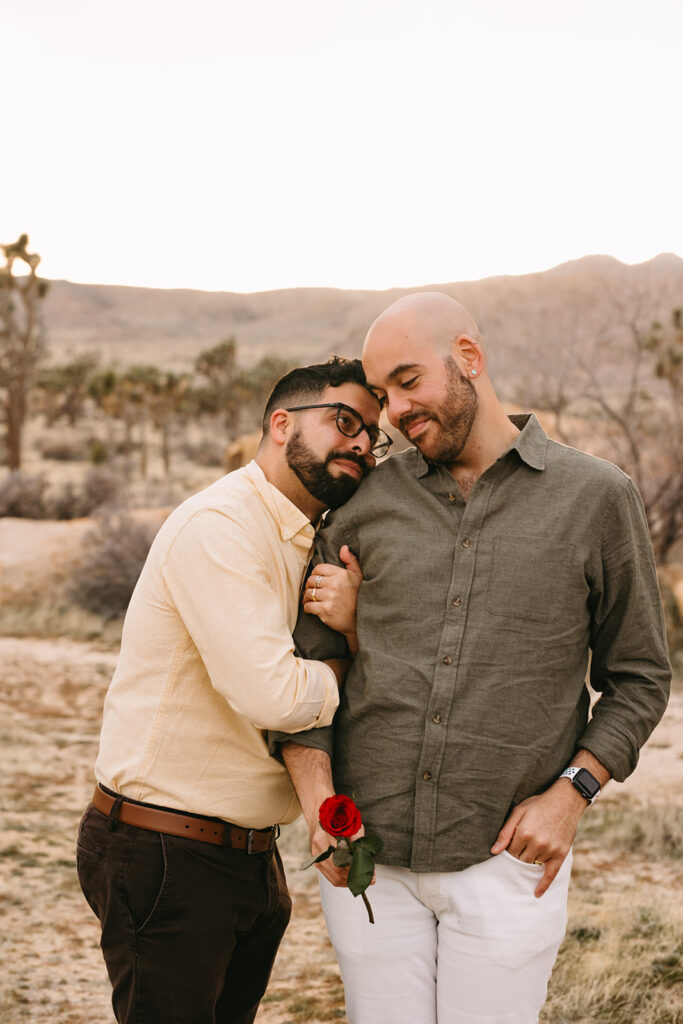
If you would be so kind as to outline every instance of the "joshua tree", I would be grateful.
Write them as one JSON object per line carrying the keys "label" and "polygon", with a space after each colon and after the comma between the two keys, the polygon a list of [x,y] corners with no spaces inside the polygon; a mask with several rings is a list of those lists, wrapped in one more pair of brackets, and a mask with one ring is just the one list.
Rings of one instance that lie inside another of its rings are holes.
{"label": "joshua tree", "polygon": [[42,411],[49,427],[63,416],[72,427],[82,415],[91,384],[99,364],[99,357],[95,354],[83,354],[75,357],[69,362],[44,368],[36,380],[36,388],[42,393],[43,403]]}
{"label": "joshua tree", "polygon": [[182,413],[190,383],[189,375],[170,372],[160,372],[152,390],[152,415],[155,426],[159,429],[161,436],[161,454],[166,476],[170,476],[171,458],[171,429],[178,416]]}
{"label": "joshua tree", "polygon": [[263,407],[276,381],[296,365],[295,361],[284,359],[275,355],[270,354],[264,356],[251,368],[241,370],[236,380],[237,392],[244,419],[248,419],[250,428],[259,426],[261,420]]}
{"label": "joshua tree", "polygon": [[[26,416],[28,395],[38,366],[46,350],[40,315],[40,304],[47,291],[47,283],[37,277],[40,255],[28,252],[28,236],[23,233],[15,243],[1,246],[5,257],[5,264],[0,271],[0,414],[5,421],[7,460],[10,470],[18,470],[21,465],[21,442],[23,425]],[[15,267],[18,262],[28,272],[23,276],[16,276]]]}
{"label": "joshua tree", "polygon": [[234,338],[230,337],[212,348],[201,352],[195,361],[194,368],[197,374],[201,375],[207,383],[195,388],[193,394],[193,400],[198,413],[212,416],[221,415],[229,432],[234,432],[237,427],[239,418],[239,398],[236,386],[238,372],[236,362],[237,343]]}

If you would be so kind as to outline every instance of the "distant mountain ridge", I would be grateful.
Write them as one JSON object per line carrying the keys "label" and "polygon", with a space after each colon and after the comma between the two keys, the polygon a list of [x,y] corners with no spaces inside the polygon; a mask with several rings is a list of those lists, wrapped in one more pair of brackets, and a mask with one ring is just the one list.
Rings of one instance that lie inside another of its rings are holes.
{"label": "distant mountain ridge", "polygon": [[189,369],[199,352],[230,336],[237,337],[239,360],[249,364],[268,352],[291,357],[303,363],[324,360],[332,351],[349,356],[359,356],[366,330],[378,314],[397,298],[413,291],[438,290],[461,300],[477,320],[498,369],[509,374],[523,352],[598,337],[608,328],[616,310],[622,310],[625,317],[668,319],[672,308],[683,305],[683,260],[674,254],[662,254],[647,262],[631,266],[607,256],[587,256],[539,273],[380,291],[302,288],[248,294],[177,289],[170,290],[51,281],[45,304],[45,320],[51,361],[62,361],[75,353],[98,352],[105,363],[151,363],[178,370]]}

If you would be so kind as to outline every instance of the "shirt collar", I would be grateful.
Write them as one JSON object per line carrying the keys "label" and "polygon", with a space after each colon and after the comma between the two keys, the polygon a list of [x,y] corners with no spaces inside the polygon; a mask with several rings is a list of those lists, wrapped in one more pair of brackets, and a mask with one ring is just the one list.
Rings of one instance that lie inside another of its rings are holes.
{"label": "shirt collar", "polygon": [[[547,445],[549,440],[548,436],[534,414],[529,413],[508,416],[511,421],[521,431],[502,457],[514,449],[523,461],[532,468],[541,471],[545,469]],[[417,479],[423,477],[435,466],[415,448],[416,462],[416,473]]]}
{"label": "shirt collar", "polygon": [[549,440],[548,436],[536,417],[532,412],[526,414],[510,415],[509,419],[521,431],[514,441],[510,446],[508,451],[516,450],[519,456],[527,465],[536,470],[544,471],[546,463],[546,453]]}
{"label": "shirt collar", "polygon": [[277,488],[267,480],[261,468],[256,461],[252,459],[244,469],[243,472],[255,489],[276,523],[283,541],[289,541],[299,533],[303,534],[307,541],[312,542],[315,534],[314,527],[304,513]]}

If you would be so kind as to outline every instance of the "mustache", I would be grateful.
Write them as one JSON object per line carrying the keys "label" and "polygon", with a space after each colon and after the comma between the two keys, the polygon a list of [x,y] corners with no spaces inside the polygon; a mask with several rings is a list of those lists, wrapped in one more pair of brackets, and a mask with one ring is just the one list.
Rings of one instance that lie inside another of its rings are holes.
{"label": "mustache", "polygon": [[400,418],[398,426],[400,431],[405,434],[412,423],[419,420],[428,419],[432,420],[436,418],[426,410],[419,410]]}
{"label": "mustache", "polygon": [[326,465],[337,459],[342,459],[346,461],[356,463],[361,469],[365,476],[369,471],[368,465],[363,456],[355,452],[345,451],[339,451],[335,451],[329,454],[325,461]]}

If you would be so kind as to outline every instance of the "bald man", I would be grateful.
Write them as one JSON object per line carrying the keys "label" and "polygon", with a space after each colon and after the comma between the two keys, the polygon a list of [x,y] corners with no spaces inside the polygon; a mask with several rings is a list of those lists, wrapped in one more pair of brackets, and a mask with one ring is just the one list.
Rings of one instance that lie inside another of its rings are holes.
{"label": "bald man", "polygon": [[[494,391],[480,334],[468,311],[448,296],[426,292],[400,299],[375,321],[366,338],[362,361],[369,383],[412,448],[385,461],[342,509],[331,514],[319,535],[318,560],[295,636],[306,657],[325,658],[346,653],[336,628],[358,649],[332,728],[278,739],[310,828],[314,855],[332,842],[317,823],[319,803],[335,791],[354,796],[366,827],[385,840],[372,893],[375,926],[350,894],[344,873],[326,861],[320,867],[323,908],[344,981],[349,1022],[361,1024],[528,1024],[537,1021],[565,926],[572,843],[578,821],[610,777],[620,782],[635,768],[638,752],[664,711],[671,677],[654,561],[641,501],[631,480],[613,465],[550,440],[533,415],[507,417]],[[589,661],[591,686],[601,694],[591,716],[585,679]]]}

